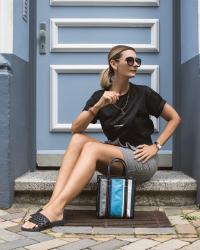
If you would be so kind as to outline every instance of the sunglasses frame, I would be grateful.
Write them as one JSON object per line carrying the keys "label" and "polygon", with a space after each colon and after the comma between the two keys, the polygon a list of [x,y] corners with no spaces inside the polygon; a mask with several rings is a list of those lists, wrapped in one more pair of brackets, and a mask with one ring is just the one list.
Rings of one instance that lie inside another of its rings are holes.
{"label": "sunglasses frame", "polygon": [[[140,66],[142,61],[140,58],[136,57],[135,58],[133,57],[129,57],[125,58],[126,61],[129,66],[133,66],[135,62]],[[129,59],[131,59],[131,63],[128,62],[130,62]]]}
{"label": "sunglasses frame", "polygon": [[[142,62],[141,58],[135,57],[136,58],[132,57],[129,57],[125,58],[126,61],[129,66],[133,66],[135,62],[140,66],[137,67],[140,67]],[[130,60],[131,58],[131,64],[130,62],[129,58]],[[119,59],[114,59],[117,60],[121,60]],[[139,59],[139,63],[138,61]]]}

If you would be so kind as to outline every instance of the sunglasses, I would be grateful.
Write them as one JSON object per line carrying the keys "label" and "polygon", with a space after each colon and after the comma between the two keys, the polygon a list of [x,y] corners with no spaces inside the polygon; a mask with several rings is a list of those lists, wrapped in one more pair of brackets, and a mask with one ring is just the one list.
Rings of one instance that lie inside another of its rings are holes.
{"label": "sunglasses", "polygon": [[[142,61],[141,59],[136,57],[137,58],[132,57],[129,57],[125,58],[126,61],[129,66],[133,66],[135,62],[139,65],[137,66],[140,66]],[[121,59],[117,59],[115,60],[119,60]]]}

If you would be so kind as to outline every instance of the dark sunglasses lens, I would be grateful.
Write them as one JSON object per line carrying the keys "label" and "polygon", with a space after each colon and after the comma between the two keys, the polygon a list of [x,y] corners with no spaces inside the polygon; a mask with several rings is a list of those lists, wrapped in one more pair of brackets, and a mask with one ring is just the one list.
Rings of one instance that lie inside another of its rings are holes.
{"label": "dark sunglasses lens", "polygon": [[136,63],[140,66],[141,64],[141,59],[139,58],[135,58]]}
{"label": "dark sunglasses lens", "polygon": [[134,58],[130,57],[129,56],[126,60],[128,65],[131,66],[134,64]]}
{"label": "dark sunglasses lens", "polygon": [[134,64],[135,61],[140,67],[141,63],[141,59],[139,58],[128,57],[129,58],[126,58],[127,63],[130,67],[131,66]]}

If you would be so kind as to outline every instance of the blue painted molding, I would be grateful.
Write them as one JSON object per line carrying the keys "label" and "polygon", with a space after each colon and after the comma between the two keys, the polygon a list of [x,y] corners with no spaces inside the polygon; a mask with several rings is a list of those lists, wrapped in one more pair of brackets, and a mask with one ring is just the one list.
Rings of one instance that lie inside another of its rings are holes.
{"label": "blue painted molding", "polygon": [[[190,11],[186,11],[186,6],[190,7],[189,4],[197,4],[196,0],[188,3],[188,1],[176,0],[173,4],[173,14],[174,20],[173,33],[174,37],[173,60],[174,75],[173,76],[174,81],[173,88],[173,94],[174,106],[177,112],[179,113],[182,120],[180,125],[173,137],[173,157],[172,162],[173,166],[173,170],[181,171],[195,179],[197,182],[197,191],[196,202],[200,203],[200,174],[199,170],[200,160],[198,154],[200,143],[200,139],[198,131],[200,119],[200,112],[199,95],[200,89],[199,85],[200,79],[200,56],[197,52],[197,46],[198,40],[196,34],[193,36],[191,35],[197,27],[197,18],[191,16],[197,16],[197,9],[195,9],[194,13]],[[182,28],[186,25],[186,30],[181,34]],[[191,22],[191,31],[189,26],[187,26],[189,22]],[[186,45],[187,40],[190,39],[190,43]],[[185,43],[184,47],[180,46]],[[189,50],[186,49],[190,46]],[[194,11],[194,6],[192,8]]]}
{"label": "blue painted molding", "polygon": [[185,0],[181,0],[180,8],[180,12],[181,26],[180,24],[181,32],[181,63],[183,64],[190,60],[199,54],[198,41],[198,0],[190,0],[192,1]]}
{"label": "blue painted molding", "polygon": [[0,55],[0,132],[1,130],[0,137],[0,164],[1,168],[0,183],[0,208],[9,208],[13,200],[13,185],[14,174],[11,168],[11,161],[10,152],[11,148],[10,123],[10,91],[13,78],[11,70],[11,66],[7,59]]}
{"label": "blue painted molding", "polygon": [[25,61],[13,54],[3,54],[0,58],[0,132],[0,165],[1,169],[0,182],[0,208],[7,208],[11,206],[14,200],[14,182],[15,178],[27,172],[35,169],[36,162],[35,147],[34,143],[35,137],[34,133],[35,129],[35,118],[33,112],[34,109],[32,88],[29,85],[29,64]]}

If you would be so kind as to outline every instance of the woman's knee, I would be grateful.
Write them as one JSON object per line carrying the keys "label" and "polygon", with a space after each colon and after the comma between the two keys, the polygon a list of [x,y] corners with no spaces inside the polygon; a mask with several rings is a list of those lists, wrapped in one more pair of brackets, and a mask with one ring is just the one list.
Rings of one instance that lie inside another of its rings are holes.
{"label": "woman's knee", "polygon": [[107,163],[114,157],[117,157],[123,159],[122,153],[121,153],[119,149],[118,149],[114,146],[109,145],[105,145],[100,142],[96,142],[90,141],[85,143],[82,150],[83,154],[90,156],[96,159],[97,160]]}
{"label": "woman's knee", "polygon": [[88,155],[88,156],[90,155],[94,157],[96,157],[98,155],[99,147],[100,142],[99,144],[99,142],[89,141],[85,143],[83,147],[82,152]]}
{"label": "woman's knee", "polygon": [[79,146],[84,144],[90,140],[91,140],[93,139],[84,134],[80,133],[76,133],[74,134],[73,134],[69,145],[71,146],[72,145],[79,145]]}

